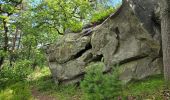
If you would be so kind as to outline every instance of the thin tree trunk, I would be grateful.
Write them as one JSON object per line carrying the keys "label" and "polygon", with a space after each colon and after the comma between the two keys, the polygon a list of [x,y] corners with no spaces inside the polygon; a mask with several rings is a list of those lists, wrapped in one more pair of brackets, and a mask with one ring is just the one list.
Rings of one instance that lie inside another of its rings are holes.
{"label": "thin tree trunk", "polygon": [[18,28],[16,28],[16,30],[15,34],[13,38],[13,42],[12,51],[13,53],[15,51],[17,38],[18,34]]}
{"label": "thin tree trunk", "polygon": [[[4,44],[3,51],[6,53],[8,50],[8,30],[9,32],[7,25],[7,23],[5,19],[3,19],[3,23],[4,33]],[[0,70],[2,65],[4,61],[4,59],[5,57],[3,55],[0,59]]]}
{"label": "thin tree trunk", "polygon": [[3,63],[4,59],[4,57],[0,57],[0,69],[1,71],[1,67]]}
{"label": "thin tree trunk", "polygon": [[10,62],[10,66],[11,68],[13,64],[11,63],[14,62],[15,62],[15,50],[17,38],[18,32],[18,28],[16,28],[16,31],[13,38],[13,42],[12,49],[10,53],[10,57],[9,62]]}
{"label": "thin tree trunk", "polygon": [[17,51],[21,46],[22,33],[20,31],[18,41]]}
{"label": "thin tree trunk", "polygon": [[164,71],[164,75],[165,79],[169,84],[170,80],[170,1],[168,0],[162,0],[161,13],[162,16],[161,21],[161,26],[162,42],[163,59]]}
{"label": "thin tree trunk", "polygon": [[33,45],[29,44],[28,51],[27,59],[29,60],[31,55],[31,50],[32,46]]}
{"label": "thin tree trunk", "polygon": [[8,31],[9,31],[7,26],[7,22],[4,20],[3,21],[4,34],[4,52],[7,52],[8,48]]}

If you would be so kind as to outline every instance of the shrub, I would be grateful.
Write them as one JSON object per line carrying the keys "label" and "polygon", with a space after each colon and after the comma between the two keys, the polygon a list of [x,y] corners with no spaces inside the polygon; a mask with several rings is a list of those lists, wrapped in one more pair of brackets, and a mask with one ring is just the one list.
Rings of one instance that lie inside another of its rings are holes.
{"label": "shrub", "polygon": [[70,20],[69,22],[69,26],[68,26],[72,32],[80,32],[82,30],[83,24],[82,22],[75,20]]}
{"label": "shrub", "polygon": [[0,57],[3,57],[7,55],[7,53],[6,53],[2,50],[0,48]]}
{"label": "shrub", "polygon": [[120,81],[119,82],[118,78],[116,74],[105,74],[104,76],[103,71],[103,66],[105,66],[101,63],[97,63],[99,64],[94,64],[90,66],[89,67],[87,70],[87,74],[86,74],[84,79],[81,83],[81,87],[84,93],[86,99],[89,100],[109,100],[114,99],[121,95],[121,89],[122,91],[121,86],[122,88]]}
{"label": "shrub", "polygon": [[5,89],[0,91],[0,99],[3,100],[32,100],[31,92],[30,89],[29,84],[26,82],[17,82],[19,83],[15,83],[10,86],[9,86]]}
{"label": "shrub", "polygon": [[11,80],[18,82],[16,81],[22,81],[26,79],[27,77],[31,72],[31,62],[27,60],[20,60],[22,61],[17,61],[14,65],[13,67],[9,67],[9,64],[8,63],[4,65],[4,66],[0,73],[0,79]]}
{"label": "shrub", "polygon": [[104,20],[112,13],[115,11],[115,8],[111,8],[107,9],[104,9],[100,11],[96,12],[93,14],[90,22],[93,23],[99,23]]}

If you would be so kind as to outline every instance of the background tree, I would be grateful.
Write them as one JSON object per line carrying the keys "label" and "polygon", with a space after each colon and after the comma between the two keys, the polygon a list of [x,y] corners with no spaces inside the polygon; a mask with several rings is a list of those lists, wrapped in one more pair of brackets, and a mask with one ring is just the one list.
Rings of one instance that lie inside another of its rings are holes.
{"label": "background tree", "polygon": [[161,27],[162,41],[163,57],[164,71],[164,75],[166,82],[167,80],[169,84],[170,78],[170,1],[168,0],[162,0],[162,7],[161,5],[162,9],[161,14],[162,15],[161,22]]}
{"label": "background tree", "polygon": [[22,2],[22,0],[0,0],[0,19],[1,25],[0,25],[2,30],[1,33],[2,37],[2,41],[3,43],[1,47],[3,47],[0,50],[1,50],[0,53],[1,51],[0,60],[0,66],[2,65],[5,58],[4,53],[7,53],[9,50],[9,38],[11,34],[10,34],[11,32],[9,31],[11,31],[9,27],[11,27],[12,24],[9,24],[14,22],[11,20],[10,19],[11,16],[18,12],[21,8],[21,6],[20,6]]}
{"label": "background tree", "polygon": [[[113,10],[106,11],[110,6],[104,3],[109,0],[99,0],[101,1],[96,0],[92,1],[84,0],[41,0],[37,2],[37,0],[0,0],[1,8],[0,16],[1,14],[0,21],[1,21],[0,28],[3,31],[0,31],[1,36],[0,53],[0,65],[2,65],[5,57],[7,62],[9,61],[11,66],[17,60],[24,60],[26,59],[32,62],[33,68],[38,65],[44,65],[45,59],[44,52],[42,48],[45,45],[56,42],[58,39],[64,35],[64,33],[71,32],[77,32],[81,31],[84,25],[93,21],[94,23],[99,20],[103,19],[109,15]],[[93,1],[97,5],[97,6],[93,5]]]}

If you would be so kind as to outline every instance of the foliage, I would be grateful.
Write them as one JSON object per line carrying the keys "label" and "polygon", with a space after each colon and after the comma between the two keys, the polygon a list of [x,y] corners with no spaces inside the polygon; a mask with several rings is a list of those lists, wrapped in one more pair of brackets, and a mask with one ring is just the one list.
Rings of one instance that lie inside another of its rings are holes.
{"label": "foliage", "polygon": [[85,94],[85,98],[88,100],[107,100],[114,99],[119,96],[121,95],[121,84],[116,74],[111,74],[103,75],[103,65],[104,67],[103,63],[96,63],[98,64],[94,64],[88,67],[90,68],[87,70],[87,74],[86,74],[84,79],[81,83],[81,87],[83,91]]}
{"label": "foliage", "polygon": [[3,56],[7,56],[7,53],[2,50],[0,50],[0,56],[2,57]]}
{"label": "foliage", "polygon": [[25,49],[21,51],[20,52],[19,50],[17,55],[19,60],[23,60],[26,59],[30,61],[31,64],[32,62],[32,67],[34,70],[34,67],[38,66],[39,67],[43,67],[46,63],[46,58],[44,52],[40,47],[40,49],[35,47],[31,47],[30,50],[31,48],[30,52],[29,49],[26,49],[30,47],[24,46]]}
{"label": "foliage", "polygon": [[[41,93],[50,95],[60,100],[81,100],[85,99],[83,95],[84,89],[83,91],[74,85],[63,86],[61,85],[56,85],[53,81],[50,75],[51,75],[49,70],[50,69],[46,67],[39,69],[38,67],[28,78],[29,80],[22,82],[11,82],[7,84],[5,88],[1,88],[2,86],[1,84],[0,87],[0,98],[3,100],[24,100],[22,99],[27,100],[27,99],[32,100],[31,93],[31,87],[37,88],[40,93]],[[150,99],[157,100],[163,100],[162,93],[164,88],[164,84],[163,75],[159,75],[155,76],[149,77],[143,80],[138,81],[136,80],[133,81],[128,84],[123,89],[123,93],[124,99],[122,100],[127,100],[128,95],[129,96],[132,96],[136,98],[138,100]],[[112,93],[107,94],[108,95]],[[13,99],[16,98],[18,99]]]}
{"label": "foliage", "polygon": [[[45,67],[39,68],[39,67],[35,69],[33,73],[31,73],[28,77],[28,81],[32,82],[30,83],[37,86],[36,87],[39,89],[37,90],[44,90],[45,92],[46,89],[41,89],[41,86],[43,88],[47,88],[48,91],[48,87],[50,91],[50,88],[51,90],[52,86],[54,86],[54,84],[52,80],[51,72],[50,72],[49,68],[44,66]],[[49,86],[51,85],[51,88]]]}
{"label": "foliage", "polygon": [[[40,31],[44,31],[46,32],[54,30],[59,33],[63,34],[65,30],[69,28],[70,29],[73,31],[75,31],[79,30],[79,26],[77,30],[76,28],[78,27],[71,28],[73,24],[75,25],[80,22],[87,17],[87,15],[90,11],[91,7],[88,1],[86,0],[64,0],[66,1],[60,0],[45,0],[43,1],[35,7],[33,7],[31,11],[34,13],[31,17],[34,19],[33,21],[35,25],[33,26],[40,29],[42,30]],[[81,25],[80,23],[79,25]],[[46,30],[48,31],[45,31]]]}
{"label": "foliage", "polygon": [[69,26],[71,31],[74,32],[80,32],[82,30],[83,24],[82,22],[70,21],[69,24],[70,22]]}
{"label": "foliage", "polygon": [[114,8],[110,8],[108,9],[103,9],[100,11],[96,12],[92,15],[91,22],[92,23],[99,23],[106,19],[109,15],[115,11],[115,9]]}
{"label": "foliage", "polygon": [[18,83],[14,83],[9,86],[5,89],[0,91],[0,96],[1,100],[31,100],[32,98],[30,88],[28,83],[26,82],[16,82]]}
{"label": "foliage", "polygon": [[11,80],[16,82],[18,81],[22,81],[26,80],[27,76],[32,72],[31,69],[31,65],[30,61],[26,60],[22,60],[20,61],[19,61],[12,66],[14,67],[10,67],[8,63],[5,64],[7,65],[3,65],[3,69],[1,71],[0,75],[0,79],[2,80],[6,79],[4,80],[10,80],[11,82]]}
{"label": "foliage", "polygon": [[[98,22],[98,20],[105,19],[101,17],[105,17],[109,15],[104,12],[104,11],[110,7],[105,5],[108,0],[95,0],[91,2],[87,0],[64,0],[66,1],[60,0],[42,0],[38,2],[35,0],[15,0],[11,1],[7,0],[1,0],[2,1],[0,4],[2,6],[0,11],[0,30],[1,28],[0,35],[3,37],[0,37],[0,54],[2,57],[8,60],[7,56],[4,57],[4,45],[8,46],[7,51],[5,53],[9,53],[9,57],[11,53],[16,55],[16,59],[13,61],[26,59],[31,61],[34,65],[34,67],[39,66],[43,66],[45,63],[46,65],[44,52],[42,49],[44,45],[50,44],[55,42],[67,31],[65,30],[69,30],[72,32],[80,32],[82,29],[84,24],[88,23],[92,16],[92,21],[94,21]],[[5,39],[4,26],[5,25],[8,30],[6,33],[6,37]],[[94,3],[98,5],[94,5],[91,3]],[[7,23],[3,24],[3,21]],[[111,13],[111,10],[107,10],[110,11]]]}
{"label": "foliage", "polygon": [[[42,92],[47,92],[45,93],[51,94],[61,99],[71,99],[78,95],[77,99],[82,94],[81,89],[73,85],[65,86],[59,86],[54,83],[51,76],[48,68],[40,68],[45,65],[46,63],[46,59],[44,53],[43,46],[52,43],[56,42],[57,39],[60,39],[67,29],[73,32],[80,32],[84,24],[89,23],[89,21],[97,22],[102,20],[112,12],[109,9],[107,13],[103,12],[109,7],[104,4],[109,0],[94,0],[95,6],[88,0],[41,0],[38,2],[35,0],[0,0],[0,60],[1,57],[5,60],[2,66],[2,70],[0,70],[0,89],[3,89],[0,92],[0,98],[6,99],[19,100],[25,100],[30,98],[30,85],[35,87]],[[36,70],[32,73],[32,69],[30,68],[35,68],[37,66],[41,69]],[[105,81],[110,79],[109,78],[104,78],[108,75],[103,75],[105,76],[101,76]],[[108,87],[112,86],[108,81],[106,84],[102,83],[104,85],[109,84]],[[4,48],[6,44],[7,49],[4,53],[5,48]],[[6,26],[6,31],[4,27],[4,26]],[[105,92],[104,96],[105,94],[109,92]],[[112,91],[107,88],[109,91]]]}

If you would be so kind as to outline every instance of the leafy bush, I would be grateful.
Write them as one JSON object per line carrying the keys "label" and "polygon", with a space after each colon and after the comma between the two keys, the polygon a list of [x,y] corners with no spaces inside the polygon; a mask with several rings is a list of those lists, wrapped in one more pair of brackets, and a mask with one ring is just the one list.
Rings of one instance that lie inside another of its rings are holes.
{"label": "leafy bush", "polygon": [[87,70],[87,74],[86,74],[84,79],[81,83],[81,87],[85,95],[85,98],[88,100],[109,100],[117,98],[119,95],[120,97],[121,91],[121,84],[116,74],[105,74],[104,76],[103,72],[103,68],[104,64],[102,63],[96,63],[98,64],[94,64],[90,66],[89,67]]}
{"label": "leafy bush", "polygon": [[[93,14],[89,15],[91,16],[90,21],[89,19],[85,19],[91,22],[90,23],[94,24],[99,23],[102,21],[104,21],[109,15],[115,11],[115,8],[111,7],[110,8],[106,8],[98,11],[94,11]],[[67,23],[69,23],[66,27],[70,29],[71,32],[80,32],[82,29],[83,28],[83,24],[86,24],[84,23],[83,22],[76,19],[71,19],[73,20],[69,20],[69,22]],[[85,20],[84,21],[85,23]]]}
{"label": "leafy bush", "polygon": [[104,9],[100,11],[96,12],[92,15],[91,22],[92,23],[98,23],[106,19],[109,15],[115,11],[115,8],[111,8],[107,9]]}
{"label": "leafy bush", "polygon": [[6,56],[8,54],[6,53],[2,50],[0,50],[0,57]]}
{"label": "leafy bush", "polygon": [[80,32],[82,30],[83,24],[82,22],[75,20],[70,20],[69,23],[68,28],[73,32]]}
{"label": "leafy bush", "polygon": [[[26,59],[30,61],[30,64],[32,61],[33,67],[35,67],[40,66],[38,67],[43,67],[44,64],[46,64],[46,58],[43,50],[41,49],[43,48],[38,48],[32,47],[30,51],[28,48],[30,48],[25,46],[22,50],[18,50],[15,55],[17,56],[17,60],[25,60]],[[28,41],[30,40],[25,40],[25,42],[28,42],[31,43],[29,42],[33,40]],[[30,44],[25,43],[28,45]]]}
{"label": "leafy bush", "polygon": [[26,79],[27,77],[31,72],[31,62],[27,60],[20,60],[22,61],[17,61],[14,65],[13,67],[9,67],[9,65],[7,62],[3,67],[3,68],[0,73],[0,79],[12,80],[17,82],[18,81],[22,81]]}
{"label": "leafy bush", "polygon": [[5,89],[0,91],[0,99],[3,100],[32,100],[32,98],[30,88],[28,83],[26,82],[17,82],[19,83],[15,83]]}
{"label": "leafy bush", "polygon": [[76,32],[80,32],[82,29],[82,25],[83,27],[82,23],[78,22],[80,23],[76,23],[71,27],[71,31]]}

